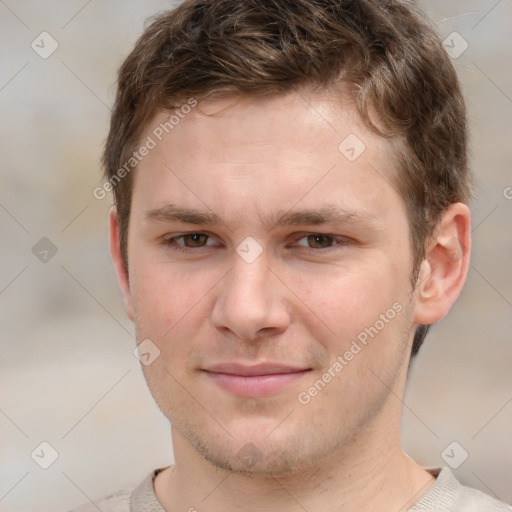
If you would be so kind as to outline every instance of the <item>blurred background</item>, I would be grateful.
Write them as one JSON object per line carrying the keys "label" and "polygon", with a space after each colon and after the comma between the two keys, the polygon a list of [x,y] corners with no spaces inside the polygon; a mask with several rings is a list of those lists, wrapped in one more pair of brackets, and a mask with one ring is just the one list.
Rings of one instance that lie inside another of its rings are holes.
{"label": "blurred background", "polygon": [[[147,390],[134,350],[133,327],[125,316],[107,246],[107,214],[111,199],[96,200],[92,191],[102,183],[99,159],[108,128],[117,68],[143,30],[145,18],[174,5],[168,1],[69,0],[65,1],[0,0],[0,127],[2,182],[0,193],[1,254],[0,279],[1,342],[0,361],[0,512],[63,511],[142,479],[150,470],[173,463],[169,427]],[[403,417],[403,445],[409,455],[425,466],[453,465],[458,479],[512,504],[512,272],[510,266],[512,251],[512,144],[510,122],[512,115],[512,30],[512,4],[509,0],[433,1],[421,4],[443,39],[463,82],[471,118],[472,134],[472,163],[477,179],[477,200],[472,204],[474,252],[467,286],[449,316],[433,328],[411,371]]]}

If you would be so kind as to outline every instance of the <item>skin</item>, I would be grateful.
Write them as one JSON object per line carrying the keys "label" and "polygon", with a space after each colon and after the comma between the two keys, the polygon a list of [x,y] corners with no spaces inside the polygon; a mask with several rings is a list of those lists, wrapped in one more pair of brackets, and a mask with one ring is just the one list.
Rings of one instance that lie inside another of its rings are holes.
{"label": "skin", "polygon": [[[110,212],[111,249],[128,315],[135,322],[138,342],[149,338],[160,350],[160,356],[143,368],[147,383],[159,407],[171,422],[175,465],[159,474],[154,482],[157,497],[167,511],[181,510],[238,511],[242,510],[327,511],[406,510],[435,482],[433,477],[401,451],[400,418],[410,352],[415,325],[434,323],[447,313],[464,284],[468,268],[470,244],[470,217],[468,207],[458,202],[448,208],[427,248],[415,289],[411,286],[412,260],[408,221],[403,200],[389,184],[395,165],[390,144],[367,130],[348,101],[324,94],[304,91],[265,99],[228,98],[203,101],[153,148],[136,169],[128,239],[128,274],[121,257],[116,211]],[[218,386],[205,370],[215,364],[236,361],[248,365],[273,361],[308,370],[282,389],[268,396],[238,396]],[[374,325],[395,303],[402,309],[305,405],[297,397],[317,382],[364,329]],[[352,163],[337,148],[350,133],[365,142],[366,150]],[[295,218],[296,224],[275,223],[284,213],[338,212],[338,219]],[[235,249],[249,236],[256,240],[263,252],[250,264]],[[216,215],[219,219],[175,218],[176,207]],[[160,111],[148,125],[142,141],[169,115]],[[249,450],[256,460],[250,467],[238,455]]]}

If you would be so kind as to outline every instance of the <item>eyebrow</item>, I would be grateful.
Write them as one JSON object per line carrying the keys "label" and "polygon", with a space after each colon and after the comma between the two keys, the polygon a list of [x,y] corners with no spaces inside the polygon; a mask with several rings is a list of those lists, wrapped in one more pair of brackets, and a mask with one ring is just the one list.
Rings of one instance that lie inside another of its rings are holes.
{"label": "eyebrow", "polygon": [[334,206],[328,206],[317,209],[309,209],[297,211],[291,211],[283,212],[274,217],[273,224],[275,227],[289,225],[299,225],[301,224],[316,225],[332,223],[359,223],[370,224],[376,219],[365,212],[347,211]]}
{"label": "eyebrow", "polygon": [[211,224],[209,225],[221,224],[225,224],[220,217],[211,211],[201,211],[194,209],[179,207],[172,204],[168,204],[163,207],[150,210],[145,213],[145,218],[152,221],[168,223],[177,221],[186,223],[202,225]]}
{"label": "eyebrow", "polygon": [[[377,222],[377,218],[363,211],[349,211],[331,205],[316,209],[294,210],[283,211],[268,216],[262,220],[269,229],[291,225],[317,225],[339,223],[358,223],[370,228],[374,227]],[[145,213],[145,218],[150,221],[166,223],[179,222],[198,225],[224,225],[229,227],[229,223],[224,220],[218,215],[208,210],[200,210],[189,208],[179,207],[173,204],[169,204],[162,207],[150,210]]]}

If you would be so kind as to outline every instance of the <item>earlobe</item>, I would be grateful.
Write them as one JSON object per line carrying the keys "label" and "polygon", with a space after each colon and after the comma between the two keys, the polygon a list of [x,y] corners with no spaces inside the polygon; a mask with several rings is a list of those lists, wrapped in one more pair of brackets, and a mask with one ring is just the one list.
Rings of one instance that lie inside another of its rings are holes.
{"label": "earlobe", "polygon": [[427,247],[425,259],[421,265],[415,293],[416,301],[414,320],[417,324],[429,325],[435,323],[446,315],[461,292],[467,276],[469,265],[471,245],[469,208],[460,202],[451,205],[444,213]]}
{"label": "earlobe", "polygon": [[134,320],[133,304],[130,287],[128,274],[121,250],[120,243],[120,228],[116,208],[112,207],[109,213],[109,227],[110,249],[112,260],[114,264],[119,284],[124,298],[125,310],[130,320]]}

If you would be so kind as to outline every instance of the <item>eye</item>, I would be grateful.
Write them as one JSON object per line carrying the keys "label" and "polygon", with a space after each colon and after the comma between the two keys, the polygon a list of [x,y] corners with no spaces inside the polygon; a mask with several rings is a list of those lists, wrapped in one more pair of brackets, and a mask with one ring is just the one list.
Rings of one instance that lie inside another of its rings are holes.
{"label": "eye", "polygon": [[182,240],[184,245],[188,247],[201,247],[207,244],[209,237],[202,233],[189,233],[191,234],[182,235],[176,239]]}
{"label": "eye", "polygon": [[315,233],[317,234],[308,234],[303,236],[298,240],[296,244],[300,246],[305,246],[314,249],[324,249],[340,243],[335,236],[324,234]]}
{"label": "eye", "polygon": [[204,233],[194,232],[190,233],[187,233],[168,238],[165,241],[166,245],[168,245],[178,250],[183,250],[195,248],[199,248],[207,246],[211,246],[215,244],[214,243],[210,236]]}

